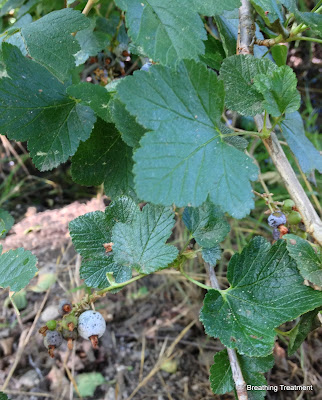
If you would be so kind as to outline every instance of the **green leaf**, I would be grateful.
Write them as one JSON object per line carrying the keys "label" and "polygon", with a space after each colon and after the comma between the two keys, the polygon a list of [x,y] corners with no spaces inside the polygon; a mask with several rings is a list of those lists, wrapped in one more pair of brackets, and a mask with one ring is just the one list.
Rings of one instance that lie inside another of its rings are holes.
{"label": "green leaf", "polygon": [[174,214],[171,209],[149,204],[144,207],[142,212],[136,215],[132,223],[117,223],[113,229],[113,233],[112,237],[114,258],[118,263],[136,268],[141,273],[148,274],[167,267],[177,256],[178,252],[177,248],[171,245],[165,244],[165,241],[170,237],[174,223]]}
{"label": "green leaf", "polygon": [[95,85],[87,82],[84,82],[71,86],[67,88],[67,93],[75,99],[81,100],[81,104],[88,106],[102,119],[107,122],[111,122],[111,119],[108,106],[111,96],[105,88],[99,85]]}
{"label": "green leaf", "polygon": [[135,117],[130,114],[126,109],[124,104],[118,99],[115,96],[112,101],[109,103],[111,116],[113,121],[118,129],[122,135],[122,139],[129,147],[139,148],[139,142],[142,137],[146,132],[146,129],[137,123]]}
{"label": "green leaf", "polygon": [[221,258],[222,252],[220,245],[215,245],[214,247],[208,248],[204,248],[202,251],[202,257],[206,263],[207,263],[211,266],[214,267],[219,259]]}
{"label": "green leaf", "polygon": [[297,236],[292,234],[288,234],[283,237],[287,242],[287,248],[291,257],[296,261],[299,270],[304,279],[308,280],[314,284],[322,287],[322,251],[319,249],[315,249],[311,246],[309,242]]}
{"label": "green leaf", "polygon": [[90,135],[95,119],[94,113],[90,108],[77,103],[66,95],[66,86],[59,81],[45,68],[32,60],[24,57],[17,48],[9,44],[3,43],[2,47],[4,59],[9,77],[2,78],[0,82],[0,133],[7,133],[9,138],[19,141],[27,141],[30,154],[36,167],[42,171],[51,169],[66,161],[69,157],[75,153],[80,141],[86,140]]}
{"label": "green leaf", "polygon": [[322,174],[322,157],[320,153],[314,146],[306,136],[303,121],[300,113],[296,112],[295,113],[287,114],[285,118],[281,124],[282,133],[286,140],[290,148],[298,160],[301,167],[304,173],[309,173],[316,169]]}
{"label": "green leaf", "polygon": [[82,397],[94,396],[95,391],[98,386],[101,385],[106,382],[102,374],[98,372],[91,372],[87,373],[82,373],[77,375],[76,380],[77,385],[79,392]]}
{"label": "green leaf", "polygon": [[224,60],[220,72],[220,77],[223,81],[225,85],[226,95],[226,103],[227,107],[234,111],[236,111],[243,115],[248,115],[253,116],[264,111],[264,106],[263,104],[264,98],[262,94],[257,91],[253,81],[254,77],[259,74],[264,74],[266,75],[273,72],[277,68],[275,64],[266,59],[258,59],[250,55],[235,55]]}
{"label": "green leaf", "polygon": [[106,124],[103,120],[98,120],[89,139],[80,145],[76,153],[72,158],[72,167],[71,171],[73,180],[77,183],[88,186],[96,186],[104,183],[105,193],[113,198],[123,194],[128,194],[133,197],[136,197],[134,186],[132,170],[133,166],[132,155],[132,149],[124,143],[119,133],[113,124]]}
{"label": "green leaf", "polygon": [[322,15],[317,13],[307,12],[300,12],[295,1],[293,0],[281,0],[281,3],[290,11],[295,15],[296,19],[298,22],[306,24],[311,30],[320,36],[322,36]]}
{"label": "green leaf", "polygon": [[12,299],[13,300],[15,304],[19,311],[25,308],[26,308],[27,304],[28,304],[26,296],[27,293],[26,290],[22,290],[13,294]]}
{"label": "green leaf", "polygon": [[65,8],[48,14],[29,25],[21,29],[21,33],[24,39],[29,55],[37,61],[45,66],[62,81],[66,80],[69,75],[69,71],[75,67],[75,59],[74,55],[81,49],[77,41],[70,33],[76,32],[89,27],[90,21],[80,12],[69,8]]}
{"label": "green leaf", "polygon": [[214,337],[218,337],[225,346],[237,349],[240,354],[251,356],[265,356],[271,352],[274,344],[275,332],[274,328],[301,315],[321,305],[322,301],[322,292],[316,291],[309,287],[303,285],[303,279],[299,273],[294,261],[289,257],[285,242],[281,240],[277,242],[272,246],[262,237],[255,237],[243,250],[241,254],[236,254],[231,258],[228,268],[227,277],[231,287],[223,291],[211,290],[206,294],[203,307],[201,311],[200,318],[208,335]]}
{"label": "green leaf", "polygon": [[96,56],[99,52],[103,50],[107,47],[109,43],[109,39],[107,34],[98,31],[94,31],[96,23],[96,19],[93,18],[90,22],[89,28],[79,31],[75,36],[79,44],[81,49],[75,54],[76,62],[76,66],[80,65],[85,63],[87,59],[91,56]]}
{"label": "green leaf", "polygon": [[230,226],[224,217],[224,214],[219,207],[213,204],[209,201],[206,201],[202,206],[197,208],[191,207],[186,207],[183,214],[183,221],[186,226],[198,244],[202,247],[209,248],[213,247],[225,239],[225,238],[230,231]]}
{"label": "green leaf", "polygon": [[281,4],[279,0],[251,0],[251,2],[255,9],[258,13],[265,21],[267,24],[272,23],[278,19],[282,22],[283,22],[284,18]]}
{"label": "green leaf", "polygon": [[0,221],[2,221],[2,224],[0,228],[0,238],[3,239],[10,230],[14,223],[14,219],[9,212],[5,210],[0,208]]}
{"label": "green leaf", "polygon": [[38,259],[29,251],[25,250],[22,248],[17,248],[19,249],[9,251],[0,255],[0,287],[5,288],[10,287],[10,290],[17,292],[24,288],[34,276],[37,271],[36,264]]}
{"label": "green leaf", "polygon": [[295,326],[289,333],[288,355],[294,354],[304,341],[309,333],[321,326],[321,322],[319,320],[317,316],[321,309],[322,308],[318,308],[311,311],[301,316],[299,322]]}
{"label": "green leaf", "polygon": [[114,261],[114,257],[112,255],[108,256],[104,256],[96,257],[91,260],[86,262],[82,264],[80,271],[80,277],[85,280],[86,285],[89,287],[102,289],[110,286],[106,276],[107,273],[112,273],[116,283],[121,283],[131,279],[132,275],[132,271],[129,267],[118,264]]}
{"label": "green leaf", "polygon": [[0,400],[8,400],[8,397],[5,393],[1,392],[0,393]]}
{"label": "green leaf", "polygon": [[253,80],[256,88],[264,97],[263,107],[268,113],[274,117],[278,117],[286,113],[291,113],[298,110],[301,100],[299,92],[297,90],[297,79],[295,74],[291,68],[287,66],[281,66],[275,70],[270,74],[265,75],[261,74],[256,75]]}
{"label": "green leaf", "polygon": [[140,212],[138,207],[129,197],[121,197],[109,205],[104,212],[98,211],[86,214],[77,218],[70,222],[69,226],[70,232],[75,249],[82,255],[85,261],[80,268],[80,275],[89,287],[104,288],[109,286],[109,282],[107,281],[106,274],[112,272],[117,283],[123,282],[131,278],[131,269],[116,262],[114,258],[114,252],[106,253],[104,246],[105,243],[110,243],[112,238],[112,228],[118,222],[131,223],[135,217]]}
{"label": "green leaf", "polygon": [[77,252],[81,254],[86,259],[96,256],[105,255],[105,249],[102,244],[111,242],[111,229],[112,225],[109,219],[107,218],[105,213],[100,211],[95,211],[81,216],[73,220],[69,224],[69,229],[73,244]]}
{"label": "green leaf", "polygon": [[238,13],[233,12],[229,12],[225,11],[222,15],[216,15],[214,18],[223,46],[225,52],[227,57],[232,56],[236,54],[236,45],[238,32],[238,28],[239,22]]}
{"label": "green leaf", "polygon": [[247,215],[254,204],[250,181],[256,179],[258,171],[252,160],[242,152],[224,142],[219,127],[224,99],[223,83],[218,80],[215,73],[203,64],[190,61],[180,63],[177,71],[161,66],[152,66],[148,72],[138,71],[131,77],[124,78],[118,85],[118,95],[130,113],[136,116],[139,123],[149,129],[156,131],[147,133],[141,140],[141,148],[137,150],[134,156],[135,164],[134,169],[137,195],[142,199],[167,206],[175,203],[178,207],[190,204],[194,206],[202,205],[209,193],[212,202],[221,206],[223,210],[238,218]]}
{"label": "green leaf", "polygon": [[[235,388],[228,354],[226,349],[215,354],[214,359],[214,363],[210,369],[210,382],[212,391],[216,394],[224,394],[233,390]],[[238,354],[237,355],[243,376],[247,384],[254,386],[261,386],[267,384],[266,380],[262,374],[272,368],[274,364],[274,359],[272,355],[266,357],[256,358],[252,358]],[[247,391],[249,400],[257,400],[264,399],[266,391],[265,390],[257,391]]]}
{"label": "green leaf", "polygon": [[235,10],[233,9],[238,8],[242,5],[241,4],[240,0],[228,0],[224,1],[220,0],[193,0],[195,4],[195,6],[198,12],[204,15],[208,16],[212,16],[220,14],[227,10]]}
{"label": "green leaf", "polygon": [[210,35],[209,35],[207,40],[205,43],[205,55],[200,55],[200,60],[202,61],[210,67],[214,69],[219,70],[222,62],[225,57],[225,52],[223,48],[223,46],[221,42]]}
{"label": "green leaf", "polygon": [[286,65],[287,59],[288,50],[287,46],[278,44],[278,45],[273,46],[271,49],[272,56],[278,67],[285,65]]}
{"label": "green leaf", "polygon": [[153,60],[165,65],[174,65],[181,59],[198,59],[199,55],[204,53],[204,46],[203,42],[206,38],[206,33],[201,19],[190,0],[147,0],[143,2],[140,0],[133,0],[130,2],[123,0],[116,0],[116,4],[126,13],[126,22],[128,29],[128,33],[136,45],[141,48],[141,52]]}

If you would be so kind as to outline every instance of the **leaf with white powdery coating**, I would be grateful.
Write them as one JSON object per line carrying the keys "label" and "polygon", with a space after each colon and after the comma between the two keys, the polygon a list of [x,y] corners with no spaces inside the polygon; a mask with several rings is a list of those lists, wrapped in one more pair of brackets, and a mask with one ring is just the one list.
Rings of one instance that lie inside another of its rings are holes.
{"label": "leaf with white powdery coating", "polygon": [[253,82],[256,75],[261,74],[266,75],[273,72],[277,67],[274,63],[266,59],[257,59],[250,55],[235,55],[224,59],[220,72],[220,77],[224,82],[226,93],[226,104],[229,109],[236,111],[243,115],[254,116],[264,111],[263,103],[264,99],[263,95],[257,90]]}
{"label": "leaf with white powdery coating", "polygon": [[133,166],[132,156],[133,152],[132,148],[126,145],[113,124],[108,124],[103,121],[98,119],[90,138],[85,142],[80,145],[76,153],[72,158],[72,167],[71,171],[73,180],[77,183],[88,186],[97,186],[104,182],[104,189],[106,194],[113,198],[126,194],[134,198],[136,197],[132,172]]}
{"label": "leaf with white powdery coating", "polygon": [[291,68],[287,66],[282,66],[267,75],[259,74],[254,77],[254,84],[256,88],[264,97],[263,106],[268,113],[274,117],[278,117],[286,113],[291,113],[299,109],[301,100],[300,94],[297,90],[297,79],[295,74]]}
{"label": "leaf with white powdery coating", "polygon": [[93,111],[89,107],[78,104],[66,95],[66,85],[63,84],[45,68],[34,61],[23,56],[17,47],[4,43],[2,47],[4,59],[9,77],[5,77],[0,80],[0,132],[17,141],[28,141],[28,149],[36,167],[42,171],[51,169],[68,160],[69,156],[75,153],[80,142],[88,139],[96,118]]}
{"label": "leaf with white powdery coating", "polygon": [[291,257],[296,261],[299,270],[304,279],[308,280],[314,284],[322,287],[322,251],[319,249],[315,249],[311,246],[309,242],[293,234],[289,234],[282,237],[287,240],[287,248]]}
{"label": "leaf with white powdery coating", "polygon": [[26,44],[27,50],[30,56],[40,63],[45,66],[62,81],[66,80],[69,75],[69,71],[75,67],[75,59],[74,54],[81,50],[77,40],[70,34],[89,27],[90,23],[89,19],[83,14],[70,8],[66,8],[61,10],[51,12],[43,17],[21,29],[21,33]]}
{"label": "leaf with white powdery coating", "polygon": [[204,41],[207,37],[202,21],[195,8],[191,0],[146,0],[143,2],[139,0],[126,1],[124,0],[116,0],[116,4],[125,12],[126,21],[129,35],[137,46],[142,47],[142,52],[155,61],[158,61],[165,65],[175,65],[180,59],[198,59],[199,54],[204,54]]}
{"label": "leaf with white powdery coating", "polygon": [[282,133],[286,140],[290,148],[298,160],[301,167],[304,173],[309,173],[316,169],[322,174],[322,156],[320,153],[306,136],[303,121],[301,116],[299,112],[294,112],[296,113],[287,114],[281,124]]}
{"label": "leaf with white powdery coating", "polygon": [[[215,354],[214,359],[214,363],[210,369],[210,382],[213,393],[218,394],[224,394],[233,390],[235,387],[228,355],[227,350],[226,349]],[[251,384],[253,386],[261,386],[267,384],[265,378],[262,374],[274,366],[274,359],[272,355],[259,358],[251,358],[237,353],[237,357],[241,368],[242,374],[247,384]],[[264,399],[266,391],[265,390],[247,391],[249,400],[257,400]]]}
{"label": "leaf with white powdery coating", "polygon": [[118,223],[114,226],[112,238],[114,258],[118,263],[136,268],[141,273],[148,274],[167,267],[177,256],[178,252],[177,248],[164,242],[170,237],[174,223],[174,214],[171,209],[149,204],[143,208],[141,213],[137,214],[132,223]]}
{"label": "leaf with white powdery coating", "polygon": [[198,206],[204,202],[209,194],[212,202],[221,206],[223,210],[238,218],[245,217],[254,205],[250,181],[257,178],[258,170],[252,160],[242,152],[224,142],[219,128],[220,120],[224,105],[224,96],[223,83],[218,80],[216,74],[203,64],[190,61],[183,61],[176,71],[162,66],[152,66],[148,72],[140,71],[136,72],[133,77],[127,77],[118,84],[118,95],[130,113],[136,116],[139,123],[147,128],[156,131],[147,133],[141,140],[141,148],[135,152],[134,159],[136,163],[134,167],[136,190],[139,197],[147,201],[168,206],[174,203],[179,207],[187,205]]}
{"label": "leaf with white powdery coating", "polygon": [[189,207],[185,208],[182,219],[187,228],[200,246],[203,247],[209,248],[213,247],[225,239],[230,230],[230,226],[226,220],[223,213],[218,206],[214,205],[210,201],[206,201],[202,206],[197,208]]}
{"label": "leaf with white powdery coating", "polygon": [[[14,250],[10,250],[7,252],[0,255],[0,287],[5,288],[10,287],[10,290],[17,292],[27,286],[29,282],[35,275],[38,270],[37,270],[36,266],[37,262],[37,258],[29,251],[23,249],[23,248],[19,248]],[[2,249],[0,245],[0,253]]]}
{"label": "leaf with white powdery coating", "polygon": [[228,268],[227,277],[231,287],[223,291],[211,290],[206,294],[203,307],[200,314],[200,318],[208,335],[214,337],[218,337],[224,345],[230,348],[236,348],[240,354],[259,357],[268,355],[272,350],[274,344],[275,332],[274,328],[303,314],[321,305],[322,301],[322,293],[304,285],[303,280],[293,260],[289,255],[284,241],[280,240],[272,246],[262,237],[256,237],[243,250],[241,254],[236,254],[231,258]]}

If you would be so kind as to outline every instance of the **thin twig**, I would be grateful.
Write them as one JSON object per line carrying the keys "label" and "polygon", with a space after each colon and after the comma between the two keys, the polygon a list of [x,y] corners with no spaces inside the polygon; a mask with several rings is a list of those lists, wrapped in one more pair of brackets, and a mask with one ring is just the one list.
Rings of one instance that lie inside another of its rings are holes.
{"label": "thin twig", "polygon": [[87,16],[92,8],[96,2],[96,0],[88,0],[88,1],[85,7],[82,12],[85,16]]}
{"label": "thin twig", "polygon": [[[272,131],[268,139],[263,139],[263,142],[273,162],[280,175],[289,194],[301,215],[307,232],[322,246],[322,223],[318,215],[309,199],[300,183],[281,146],[274,131]],[[252,6],[249,0],[242,0],[242,5],[239,10],[240,20],[240,38],[238,50],[240,54],[253,54],[253,48],[252,43],[254,42],[255,34],[253,27],[254,23]],[[265,122],[268,129],[270,126],[270,122],[265,120],[263,115],[256,115],[254,119],[259,132],[261,132]]]}
{"label": "thin twig", "polygon": [[[236,350],[228,348],[227,349],[228,354],[234,382],[238,399],[239,400],[248,400],[248,397],[246,388],[246,384],[244,379],[242,373],[237,356]],[[220,288],[215,272],[214,268],[209,265],[210,264],[205,263],[206,268],[212,288],[220,291]]]}

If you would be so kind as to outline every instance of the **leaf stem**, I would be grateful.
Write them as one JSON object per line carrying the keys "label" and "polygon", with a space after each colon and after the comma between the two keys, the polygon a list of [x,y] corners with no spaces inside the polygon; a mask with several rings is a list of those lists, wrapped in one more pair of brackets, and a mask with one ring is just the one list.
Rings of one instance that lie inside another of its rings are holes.
{"label": "leaf stem", "polygon": [[319,10],[319,9],[322,4],[322,0],[320,0],[311,11],[313,13],[317,12],[318,14]]}
{"label": "leaf stem", "polygon": [[93,301],[93,298],[94,300],[96,296],[101,296],[110,291],[120,288],[124,287],[144,277],[148,275],[144,274],[141,274],[134,277],[127,281],[121,283],[115,284],[112,285],[97,292],[95,292],[90,296],[89,297],[89,302]]}
{"label": "leaf stem", "polygon": [[209,286],[201,283],[201,282],[198,281],[189,276],[184,270],[183,267],[183,263],[181,263],[180,267],[180,271],[183,276],[191,282],[200,287],[204,289],[209,290],[213,288]]}
{"label": "leaf stem", "polygon": [[286,40],[287,42],[292,41],[302,40],[303,41],[308,41],[318,43],[322,43],[322,39],[315,38],[304,36],[297,36],[290,38],[292,40]]}

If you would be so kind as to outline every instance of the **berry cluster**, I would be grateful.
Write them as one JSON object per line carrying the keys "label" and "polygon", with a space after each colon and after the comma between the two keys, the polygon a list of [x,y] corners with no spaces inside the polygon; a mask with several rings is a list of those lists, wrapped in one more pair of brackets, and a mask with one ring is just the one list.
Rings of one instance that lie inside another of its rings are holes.
{"label": "berry cluster", "polygon": [[[273,240],[277,240],[290,231],[303,238],[306,239],[307,235],[306,232],[301,229],[302,218],[300,214],[297,210],[295,204],[292,199],[288,199],[283,202],[282,208],[283,212],[281,211],[277,211],[270,214],[268,218],[268,225],[273,227]],[[287,224],[288,227],[284,226]]]}
{"label": "berry cluster", "polygon": [[73,343],[79,336],[87,340],[90,340],[94,348],[98,348],[98,340],[104,333],[106,329],[106,324],[104,318],[99,312],[90,310],[84,311],[80,315],[76,316],[72,305],[69,301],[64,299],[59,304],[58,312],[62,317],[61,321],[49,320],[39,331],[44,337],[44,344],[47,349],[50,356],[54,358],[54,350],[62,345],[64,338],[67,342],[68,349],[73,349]]}

